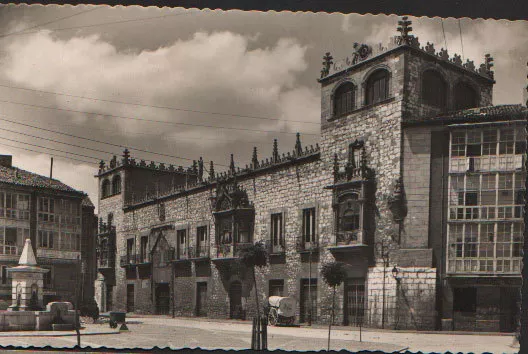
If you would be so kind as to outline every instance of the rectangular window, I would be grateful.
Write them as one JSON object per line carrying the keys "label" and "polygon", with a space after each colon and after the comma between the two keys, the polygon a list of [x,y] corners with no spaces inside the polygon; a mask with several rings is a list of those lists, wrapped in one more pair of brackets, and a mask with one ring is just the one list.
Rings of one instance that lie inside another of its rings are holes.
{"label": "rectangular window", "polygon": [[55,222],[55,200],[47,197],[39,197],[38,209],[39,211],[38,216],[38,220],[44,222]]}
{"label": "rectangular window", "polygon": [[132,264],[134,261],[135,263],[135,249],[134,245],[135,241],[134,238],[128,238],[126,241],[126,254],[128,262],[126,263]]}
{"label": "rectangular window", "polygon": [[186,257],[187,253],[187,230],[185,229],[179,229],[181,230],[177,230],[177,259],[181,259]]}
{"label": "rectangular window", "polygon": [[302,214],[303,219],[302,220],[302,231],[303,239],[306,244],[316,244],[316,233],[315,228],[316,224],[315,215],[316,208],[306,208],[308,209],[303,209]]}
{"label": "rectangular window", "polygon": [[284,295],[284,280],[282,279],[273,279],[269,280],[269,296],[278,296],[283,297]]}
{"label": "rectangular window", "polygon": [[141,262],[145,262],[147,259],[147,250],[148,240],[148,236],[141,236],[140,243],[140,254]]}
{"label": "rectangular window", "polygon": [[39,233],[39,242],[38,246],[41,248],[45,248],[52,249],[54,248],[54,240],[55,232],[51,231],[43,230],[39,230],[38,235]]}
{"label": "rectangular window", "polygon": [[17,228],[7,227],[6,226],[5,233],[5,244],[8,245],[15,246],[17,242]]}
{"label": "rectangular window", "polygon": [[276,213],[271,215],[271,232],[272,252],[282,252],[284,249],[284,245],[283,222],[283,213]]}
{"label": "rectangular window", "polygon": [[1,284],[3,285],[8,284],[8,277],[7,266],[3,265],[2,267],[1,265],[1,277],[2,275]]}
{"label": "rectangular window", "polygon": [[208,241],[207,226],[201,226],[197,227],[197,256],[200,257],[204,257],[208,255]]}

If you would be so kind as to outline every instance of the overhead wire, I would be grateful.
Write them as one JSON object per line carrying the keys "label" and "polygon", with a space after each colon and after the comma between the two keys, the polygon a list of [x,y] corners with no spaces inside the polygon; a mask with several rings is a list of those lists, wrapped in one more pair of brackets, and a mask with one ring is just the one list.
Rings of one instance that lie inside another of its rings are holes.
{"label": "overhead wire", "polygon": [[73,14],[59,18],[55,19],[51,21],[39,24],[16,31],[8,33],[2,34],[0,34],[0,39],[3,38],[10,36],[19,34],[32,33],[36,32],[38,31],[27,32],[25,31],[40,27],[60,21],[66,19],[81,15],[90,12],[100,9],[97,7],[95,8],[94,8],[83,11]]}
{"label": "overhead wire", "polygon": [[[21,102],[17,102],[8,100],[0,100],[0,102],[17,105],[39,108],[62,111],[76,113],[87,114],[107,117],[121,119],[159,123],[163,124],[181,126],[189,126],[207,128],[231,130],[249,131],[253,132],[266,133],[289,134],[295,134],[298,132],[294,132],[282,131],[244,128],[230,127],[218,126],[203,124],[186,123],[178,122],[174,122],[133,117],[93,112],[69,109],[56,107],[44,106],[33,104]],[[303,132],[304,135],[312,135],[314,136],[319,134],[313,133],[309,133]]]}
{"label": "overhead wire", "polygon": [[[5,121],[11,123],[20,125],[53,133],[65,136],[74,137],[72,138],[80,139],[97,143],[105,144],[111,146],[122,148],[127,148],[133,150],[151,154],[172,158],[190,161],[194,161],[194,159],[178,156],[161,153],[151,151],[135,147],[112,143],[90,138],[88,138],[71,134],[58,131],[40,127],[11,120],[3,118],[0,118],[0,121]],[[230,167],[227,165],[217,164],[221,166]]]}
{"label": "overhead wire", "polygon": [[98,165],[98,163],[92,161],[88,161],[74,158],[66,156],[54,154],[51,154],[46,152],[25,148],[18,146],[14,146],[9,144],[1,143],[0,144],[2,146],[6,146],[12,148],[24,150],[41,154],[46,154],[55,156],[60,157],[62,158],[76,161],[95,165]]}
{"label": "overhead wire", "polygon": [[2,84],[0,82],[0,87],[29,91],[33,92],[50,94],[69,97],[84,99],[92,101],[112,103],[142,107],[161,109],[203,114],[218,115],[241,118],[258,119],[263,120],[282,121],[317,125],[320,123],[297,120],[288,120],[277,118],[247,115],[228,113],[198,110],[167,106],[153,105],[105,99],[76,95],[65,93],[20,87]]}
{"label": "overhead wire", "polygon": [[[158,16],[131,19],[115,21],[105,22],[100,23],[96,24],[86,25],[82,25],[69,27],[65,27],[56,29],[50,29],[50,31],[61,31],[75,29],[90,28],[103,26],[116,24],[143,21],[154,19],[158,19],[162,18],[179,16],[184,15],[195,14],[193,13],[186,12],[184,13],[170,14]],[[22,35],[26,34],[35,33],[39,31],[24,31],[24,32],[13,34],[11,35]]]}
{"label": "overhead wire", "polygon": [[56,149],[48,147],[30,143],[17,140],[4,137],[1,137],[2,140],[5,140],[28,145],[40,148],[69,154],[81,157],[88,158],[100,161],[100,158],[81,154],[79,154],[58,149]]}

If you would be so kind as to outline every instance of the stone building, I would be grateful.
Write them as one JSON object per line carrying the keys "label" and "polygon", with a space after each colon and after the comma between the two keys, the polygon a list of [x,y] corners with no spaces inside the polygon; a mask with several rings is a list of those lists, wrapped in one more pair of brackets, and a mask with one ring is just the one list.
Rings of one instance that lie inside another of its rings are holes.
{"label": "stone building", "polygon": [[520,253],[523,225],[527,109],[519,105],[492,106],[493,60],[488,54],[479,68],[455,54],[451,59],[444,48],[438,52],[430,42],[423,48],[412,34],[406,17],[399,22],[398,33],[386,47],[354,44],[352,57],[337,61],[326,52],[321,73],[321,135],[319,145],[303,148],[299,134],[293,150],[281,155],[275,139],[271,157],[259,161],[255,147],[251,163],[244,168],[236,168],[233,154],[228,172],[215,173],[212,161],[207,170],[201,158],[189,168],[150,164],[132,159],[127,149],[119,160],[114,156],[108,165],[102,162],[97,176],[100,185],[97,301],[106,310],[227,318],[249,318],[256,313],[252,274],[237,260],[240,250],[257,241],[265,242],[269,255],[269,266],[257,270],[258,296],[262,304],[271,294],[295,297],[299,322],[328,322],[332,292],[319,275],[322,265],[335,259],[347,264],[347,279],[338,291],[336,323],[392,328],[511,331],[515,323],[517,294],[520,284]]}
{"label": "stone building", "polygon": [[0,155],[0,302],[4,308],[10,305],[12,296],[10,273],[6,270],[17,265],[26,239],[30,240],[39,265],[48,270],[44,276],[43,289],[38,289],[43,295],[43,305],[57,300],[73,302],[76,289],[80,289],[84,298],[93,297],[96,272],[95,246],[97,218],[94,214],[94,207],[85,193],[76,190],[57,180],[20,169],[12,165],[12,155]]}

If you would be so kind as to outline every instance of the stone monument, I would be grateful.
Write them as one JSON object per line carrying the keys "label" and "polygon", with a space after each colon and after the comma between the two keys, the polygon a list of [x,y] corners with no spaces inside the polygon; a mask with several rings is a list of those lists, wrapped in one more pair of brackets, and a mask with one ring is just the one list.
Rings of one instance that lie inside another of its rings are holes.
{"label": "stone monument", "polygon": [[43,292],[42,294],[44,273],[50,270],[38,267],[36,259],[30,239],[26,239],[24,247],[17,267],[8,268],[12,278],[12,304],[7,311],[34,311],[42,309],[43,305]]}

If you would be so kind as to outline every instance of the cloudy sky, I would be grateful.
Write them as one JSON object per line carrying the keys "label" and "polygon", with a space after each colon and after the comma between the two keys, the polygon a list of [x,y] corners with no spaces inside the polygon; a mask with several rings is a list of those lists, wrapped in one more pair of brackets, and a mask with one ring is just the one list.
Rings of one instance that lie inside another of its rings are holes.
{"label": "cloudy sky", "polygon": [[[63,6],[2,6],[0,11],[0,154],[13,154],[15,166],[43,174],[49,174],[50,157],[54,156],[54,177],[76,188],[86,191],[95,202],[97,198],[96,170],[98,160],[121,154],[124,146],[129,146],[133,157],[186,166],[202,155],[205,161],[214,160],[218,171],[228,164],[230,153],[234,153],[236,164],[242,167],[249,162],[253,146],[257,146],[260,159],[271,156],[272,140],[277,137],[281,152],[293,150],[296,131],[300,132],[303,145],[318,142],[320,108],[318,78],[323,54],[329,50],[337,60],[351,53],[353,43],[386,44],[395,33],[398,16],[379,16],[206,11],[131,7]],[[443,21],[445,39],[440,18],[412,18],[415,34],[423,45],[430,40],[438,48],[447,46],[449,54],[458,53],[480,65],[485,53],[491,53],[495,60],[495,77],[494,104],[521,103],[528,55],[528,23],[490,20],[448,19]]]}

